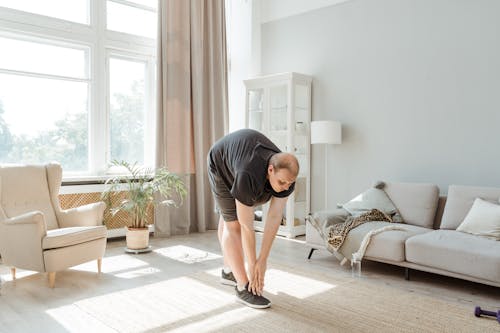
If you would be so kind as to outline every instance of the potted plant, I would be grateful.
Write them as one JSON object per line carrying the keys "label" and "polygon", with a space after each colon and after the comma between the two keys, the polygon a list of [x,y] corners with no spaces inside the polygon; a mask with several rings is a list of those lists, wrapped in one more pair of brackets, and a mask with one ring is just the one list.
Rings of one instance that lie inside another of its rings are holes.
{"label": "potted plant", "polygon": [[125,161],[120,161],[114,160],[111,164],[125,170],[128,174],[112,177],[105,182],[105,189],[102,194],[102,199],[106,202],[112,216],[120,212],[127,213],[127,229],[126,236],[127,250],[136,251],[149,248],[149,230],[147,224],[147,220],[152,211],[152,207],[159,204],[171,206],[176,206],[181,203],[187,192],[184,182],[179,176],[170,172],[165,168],[160,168],[155,170],[138,166],[137,163],[131,164]]}

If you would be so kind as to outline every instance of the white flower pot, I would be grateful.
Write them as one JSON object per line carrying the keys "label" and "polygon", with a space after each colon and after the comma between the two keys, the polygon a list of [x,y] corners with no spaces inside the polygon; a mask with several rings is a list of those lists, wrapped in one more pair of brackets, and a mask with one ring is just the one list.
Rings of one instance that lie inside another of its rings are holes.
{"label": "white flower pot", "polygon": [[147,228],[127,228],[126,237],[126,241],[127,247],[128,249],[137,250],[148,248],[149,244],[149,229]]}

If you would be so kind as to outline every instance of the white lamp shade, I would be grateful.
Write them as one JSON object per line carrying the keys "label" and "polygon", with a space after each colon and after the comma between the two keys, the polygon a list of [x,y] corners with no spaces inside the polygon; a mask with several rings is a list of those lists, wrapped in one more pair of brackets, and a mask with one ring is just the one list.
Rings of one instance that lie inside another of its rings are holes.
{"label": "white lamp shade", "polygon": [[311,144],[341,144],[342,138],[341,123],[336,121],[311,121]]}

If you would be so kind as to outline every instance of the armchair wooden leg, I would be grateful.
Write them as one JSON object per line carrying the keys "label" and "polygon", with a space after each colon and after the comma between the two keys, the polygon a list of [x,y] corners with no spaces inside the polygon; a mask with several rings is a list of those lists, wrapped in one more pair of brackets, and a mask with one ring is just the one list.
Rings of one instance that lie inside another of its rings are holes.
{"label": "armchair wooden leg", "polygon": [[48,273],[49,281],[49,287],[54,289],[55,285],[56,272],[50,272]]}
{"label": "armchair wooden leg", "polygon": [[99,275],[101,273],[102,259],[103,258],[99,258],[98,260],[97,258],[97,265]]}
{"label": "armchair wooden leg", "polygon": [[16,280],[16,269],[15,267],[11,267],[11,270],[12,280]]}

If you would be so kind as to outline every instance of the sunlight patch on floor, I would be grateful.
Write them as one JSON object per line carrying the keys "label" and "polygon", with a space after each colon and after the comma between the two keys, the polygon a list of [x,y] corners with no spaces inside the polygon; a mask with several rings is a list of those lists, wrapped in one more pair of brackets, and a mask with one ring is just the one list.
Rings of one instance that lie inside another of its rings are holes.
{"label": "sunlight patch on floor", "polygon": [[[277,295],[279,293],[283,293],[297,298],[302,299],[321,293],[336,287],[338,285],[320,281],[315,279],[292,273],[283,270],[272,268],[268,268],[265,279],[265,286],[264,291],[265,293]],[[221,270],[220,268],[207,270],[204,272],[215,277],[220,278]]]}
{"label": "sunlight patch on floor", "polygon": [[[125,254],[121,254],[123,255],[109,256],[102,259],[102,273],[110,273],[128,270],[134,268],[145,266],[149,266],[148,262],[138,259],[133,256]],[[94,260],[89,262],[75,266],[69,269],[93,272],[97,272],[97,262],[98,261]]]}
{"label": "sunlight patch on floor", "polygon": [[154,267],[147,267],[141,269],[115,274],[113,275],[117,277],[128,279],[140,277],[161,272],[161,270]]}
{"label": "sunlight patch on floor", "polygon": [[[39,274],[38,272],[25,270],[20,270],[16,269],[16,279],[20,279],[25,277],[37,274]],[[12,278],[12,277],[11,273],[9,272],[10,273],[2,274],[0,276],[3,282],[14,280]]]}
{"label": "sunlight patch on floor", "polygon": [[218,280],[221,276],[221,272],[222,266],[219,268],[214,269],[206,270],[204,272],[217,278]]}
{"label": "sunlight patch on floor", "polygon": [[47,310],[46,313],[62,326],[69,332],[94,332],[105,333],[112,332],[116,333],[116,331],[105,325],[75,305],[73,304]]}
{"label": "sunlight patch on floor", "polygon": [[217,254],[194,248],[188,246],[178,245],[174,246],[159,248],[154,250],[154,252],[174,260],[189,264],[205,261],[217,259],[221,258],[221,256]]}
{"label": "sunlight patch on floor", "polygon": [[235,309],[234,294],[216,289],[189,277],[182,277],[110,293],[77,301],[70,306],[66,306],[50,309],[45,311],[64,326],[70,316],[76,316],[80,312],[92,317],[94,322],[100,322],[105,326],[120,332],[138,332],[160,328],[172,329],[182,324],[182,320],[189,324],[205,320],[211,321],[210,317],[221,315],[226,312],[223,308],[228,307],[232,310]]}
{"label": "sunlight patch on floor", "polygon": [[255,319],[259,316],[264,314],[263,310],[258,310],[245,307],[241,307],[236,309],[235,309],[219,313],[219,314],[209,316],[202,320],[197,321],[169,331],[172,333],[180,333],[184,332],[188,333],[195,332],[216,332],[231,327],[240,322],[243,322]]}
{"label": "sunlight patch on floor", "polygon": [[336,287],[336,285],[328,283],[311,278],[281,270],[272,268],[267,270],[265,281],[265,291],[272,294],[284,293],[297,298],[302,299],[321,293]]}

